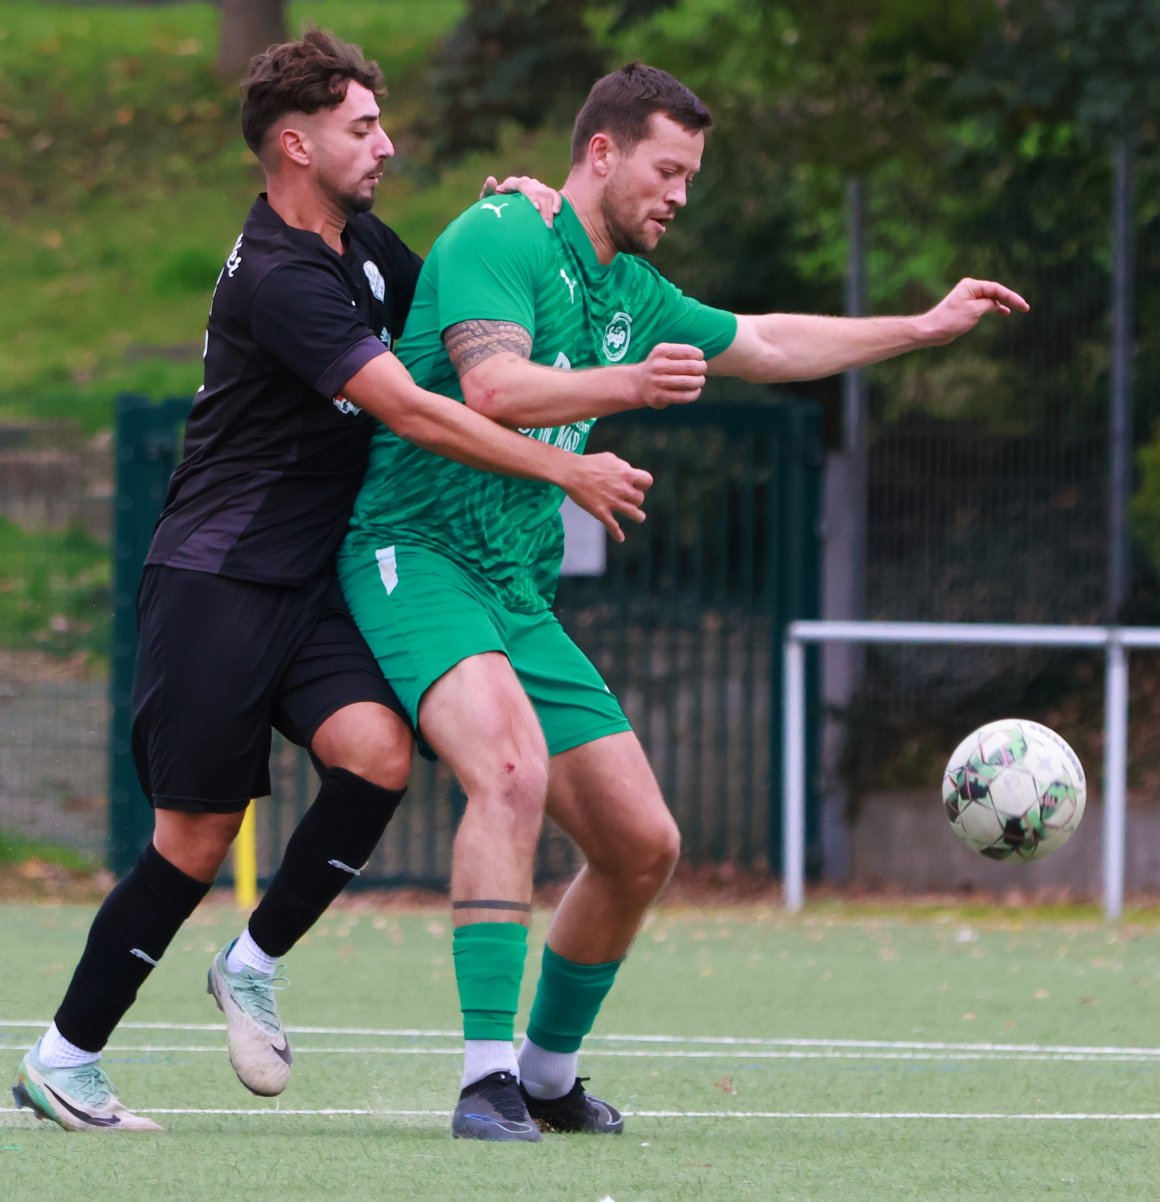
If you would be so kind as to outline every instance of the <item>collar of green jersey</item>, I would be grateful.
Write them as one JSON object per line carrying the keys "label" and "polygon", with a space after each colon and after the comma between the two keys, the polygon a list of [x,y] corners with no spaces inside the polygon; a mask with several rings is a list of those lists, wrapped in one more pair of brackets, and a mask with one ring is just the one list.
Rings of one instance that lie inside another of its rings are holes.
{"label": "collar of green jersey", "polygon": [[555,217],[555,224],[571,245],[585,272],[590,278],[608,271],[611,265],[598,262],[595,249],[584,226],[567,198],[563,197],[560,213]]}

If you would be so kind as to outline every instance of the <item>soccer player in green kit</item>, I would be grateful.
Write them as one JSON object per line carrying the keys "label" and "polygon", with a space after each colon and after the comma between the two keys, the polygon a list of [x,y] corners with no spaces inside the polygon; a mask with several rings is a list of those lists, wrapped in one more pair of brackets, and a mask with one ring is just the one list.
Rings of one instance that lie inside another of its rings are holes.
{"label": "soccer player in green kit", "polygon": [[[618,1133],[624,1126],[617,1109],[586,1092],[577,1074],[579,1051],[645,913],[678,862],[680,836],[640,745],[616,698],[562,628],[551,610],[563,549],[560,490],[546,484],[502,478],[438,458],[382,429],[374,435],[369,467],[339,563],[350,609],[426,744],[452,768],[468,799],[452,852],[454,959],[467,1044],[461,1092],[451,1125],[456,1137],[537,1141],[541,1130]],[[963,280],[926,315],[854,319],[778,314],[739,316],[688,299],[638,256],[654,250],[699,168],[710,115],[695,95],[664,71],[633,63],[597,82],[577,118],[562,209],[550,232],[521,197],[492,197],[474,205],[442,234],[422,271],[399,353],[416,380],[534,438],[582,454],[594,419],[623,409],[694,401],[708,372],[767,382],[817,378],[957,338],[986,314],[1028,309],[1025,300],[996,282]],[[545,809],[581,848],[586,861],[552,917],[525,1041],[516,1055],[512,1037],[525,958],[533,859]]]}

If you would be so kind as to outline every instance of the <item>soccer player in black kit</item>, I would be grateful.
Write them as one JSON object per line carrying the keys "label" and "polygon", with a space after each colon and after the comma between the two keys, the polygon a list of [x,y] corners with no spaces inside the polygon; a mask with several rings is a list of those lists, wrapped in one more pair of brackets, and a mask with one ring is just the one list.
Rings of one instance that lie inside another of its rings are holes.
{"label": "soccer player in black kit", "polygon": [[252,798],[268,793],[271,727],[308,749],[322,780],[318,795],[288,843],[282,865],[241,936],[214,957],[208,987],[227,1018],[231,1063],[255,1094],[277,1095],[289,1078],[290,1052],[274,1003],[276,961],[306,932],[369,857],[405,791],[414,738],[400,706],[347,612],[332,572],[377,418],[411,442],[479,468],[557,483],[620,538],[616,513],[638,520],[650,476],[612,455],[577,456],[509,431],[454,401],[420,390],[389,350],[403,328],[421,261],[369,211],[392,145],[378,122],[382,75],[357,49],[317,29],[255,57],[243,86],[242,130],[266,175],[267,192],[257,199],[215,287],[206,336],[205,376],[188,420],[184,452],[153,537],[138,597],[139,649],[133,704],[133,746],[141,782],[155,810],[155,833],[139,862],[105,899],[51,1028],[22,1059],[13,1093],[18,1104],[68,1130],[159,1131],[157,1124],[122,1105],[98,1057],[177,931],[210,889]]}

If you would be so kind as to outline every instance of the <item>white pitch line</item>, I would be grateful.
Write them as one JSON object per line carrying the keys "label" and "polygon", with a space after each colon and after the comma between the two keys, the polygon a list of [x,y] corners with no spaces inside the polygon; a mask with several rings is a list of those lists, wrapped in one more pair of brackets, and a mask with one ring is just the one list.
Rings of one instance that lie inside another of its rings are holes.
{"label": "white pitch line", "polygon": [[[1125,1051],[1119,1055],[1102,1055],[1050,1053],[936,1052],[829,1050],[776,1050],[742,1049],[703,1050],[636,1049],[585,1049],[585,1057],[598,1059],[796,1061],[878,1062],[1045,1063],[1154,1063],[1155,1058]],[[306,1046],[294,1042],[294,1055],[406,1056],[462,1056],[462,1047],[442,1047]],[[225,1045],[206,1045],[158,1044],[132,1045],[110,1044],[106,1052],[112,1056],[122,1055],[222,1054]]]}
{"label": "white pitch line", "polygon": [[[966,1112],[742,1111],[699,1111],[625,1110],[624,1117],[636,1119],[753,1120],[780,1121],[803,1120],[884,1121],[1127,1122],[1160,1122],[1160,1112],[1126,1113],[1087,1112]],[[326,1117],[414,1118],[447,1119],[451,1112],[446,1110],[356,1108],[159,1108],[138,1106],[141,1113],[160,1116],[221,1116],[265,1118]],[[24,1113],[13,1107],[0,1108],[0,1116],[16,1116]],[[31,1121],[33,1116],[24,1114]]]}
{"label": "white pitch line", "polygon": [[[831,1049],[898,1052],[953,1053],[1038,1056],[1131,1057],[1141,1059],[1160,1059],[1160,1047],[994,1043],[985,1042],[907,1041],[803,1038],[772,1038],[699,1035],[681,1036],[662,1034],[592,1034],[586,1040],[586,1052],[599,1053],[601,1043],[627,1043],[681,1047],[694,1046],[746,1049]],[[322,1035],[414,1039],[463,1039],[460,1031],[435,1029],[289,1026],[290,1035]],[[198,1024],[126,1022],[119,1025],[118,1031],[181,1031],[221,1033],[221,1024]],[[0,1020],[0,1027],[37,1030],[49,1027],[50,1019],[26,1020]]]}

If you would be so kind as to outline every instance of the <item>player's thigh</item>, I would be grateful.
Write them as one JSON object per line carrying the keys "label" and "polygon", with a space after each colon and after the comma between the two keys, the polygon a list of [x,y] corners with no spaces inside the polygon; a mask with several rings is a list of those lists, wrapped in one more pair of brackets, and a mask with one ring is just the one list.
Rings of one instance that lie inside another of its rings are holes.
{"label": "player's thigh", "polygon": [[309,746],[314,758],[326,768],[341,768],[386,789],[403,790],[407,784],[413,759],[414,735],[409,720],[393,709],[377,703],[357,702],[345,706],[330,715],[318,728]]}
{"label": "player's thigh", "polygon": [[541,800],[547,784],[548,751],[536,713],[506,655],[488,651],[461,659],[430,686],[420,704],[420,724],[424,737],[453,771],[469,796],[478,791],[517,786]]}
{"label": "player's thigh", "polygon": [[308,747],[320,763],[328,767],[341,767],[387,788],[403,789],[410,771],[413,737],[407,714],[355,624],[336,583],[323,598],[315,622],[300,643],[279,679],[273,714],[274,726],[295,744]]}
{"label": "player's thigh", "polygon": [[555,755],[551,758],[547,812],[577,843],[593,867],[621,874],[659,866],[666,871],[679,855],[680,835],[642,746],[632,731],[611,734]]}
{"label": "player's thigh", "polygon": [[138,602],[139,643],[133,694],[132,744],[143,787],[157,806],[188,810],[244,807],[249,799],[269,792],[268,766],[272,699],[286,658],[308,627],[298,593],[190,571],[149,567],[143,576]]}
{"label": "player's thigh", "polygon": [[552,756],[612,734],[631,731],[631,726],[620,705],[593,664],[574,642],[550,610],[535,615],[507,614],[502,617],[505,640],[514,669],[537,714]]}

